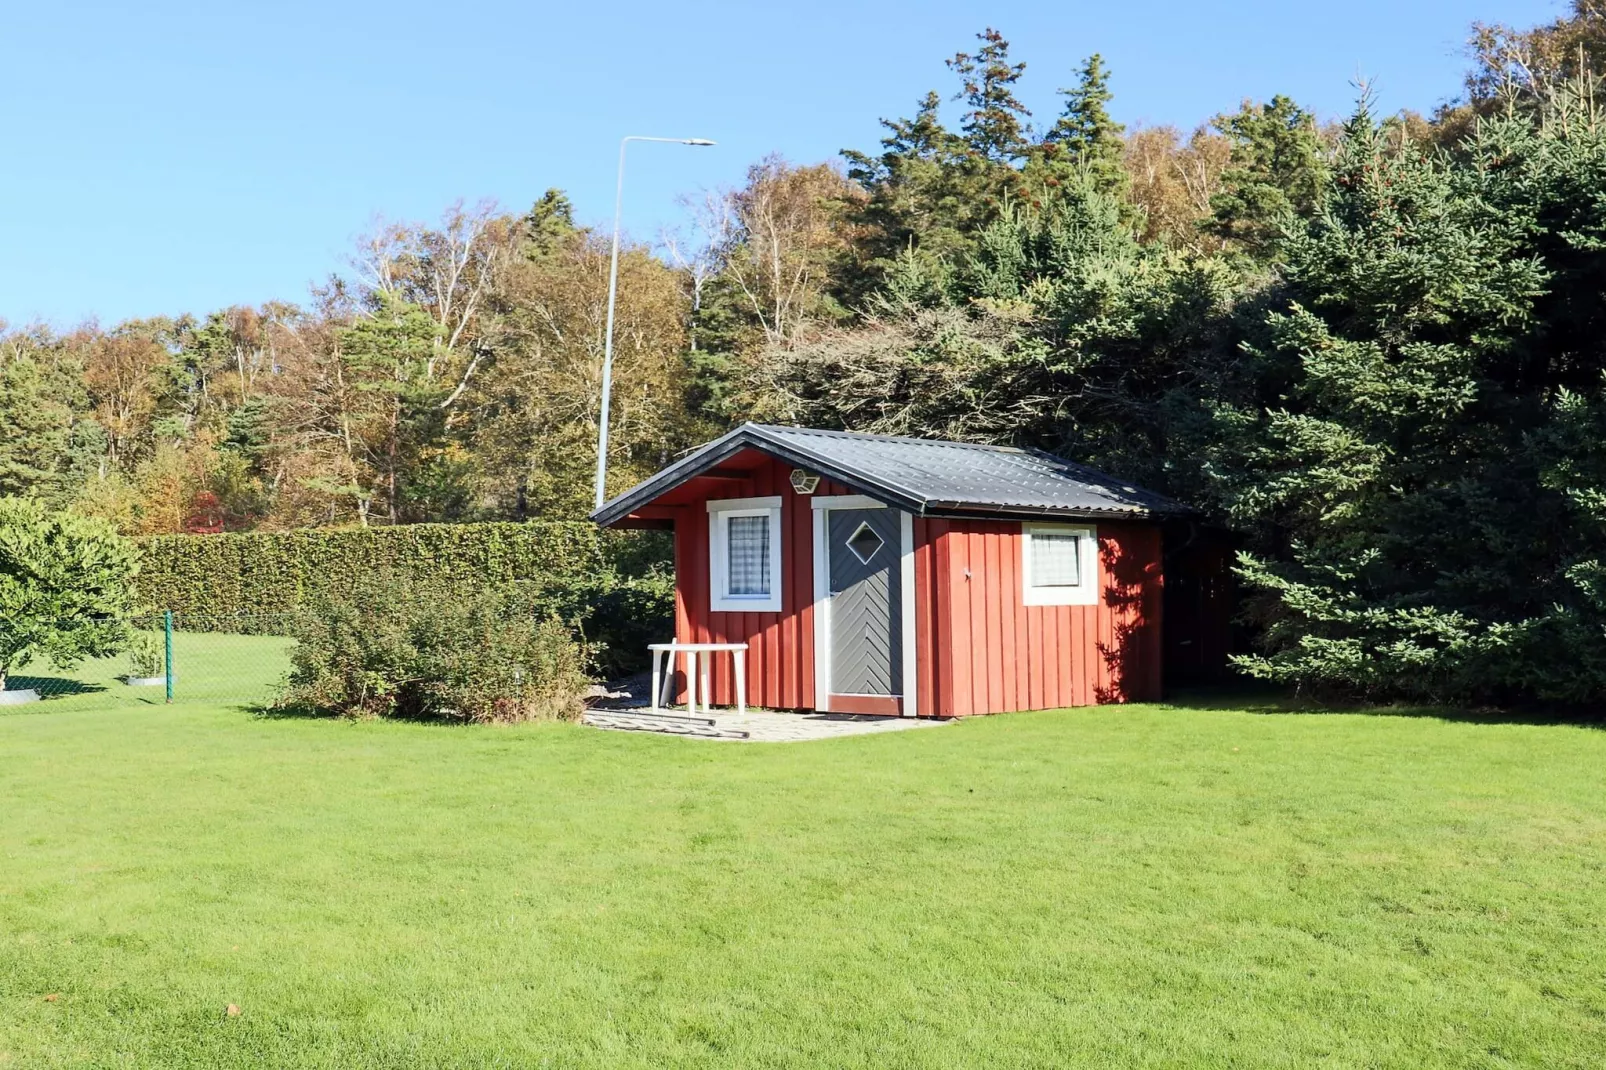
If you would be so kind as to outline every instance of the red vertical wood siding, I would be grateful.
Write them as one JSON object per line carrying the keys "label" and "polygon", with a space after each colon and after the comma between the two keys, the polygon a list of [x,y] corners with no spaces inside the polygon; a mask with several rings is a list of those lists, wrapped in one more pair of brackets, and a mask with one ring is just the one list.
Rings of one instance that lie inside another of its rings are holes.
{"label": "red vertical wood siding", "polygon": [[919,709],[923,715],[948,717],[1159,698],[1161,691],[1161,537],[1158,525],[1133,523],[1098,523],[1100,601],[1090,606],[1025,606],[1020,566],[1023,542],[1019,521],[916,520],[917,615],[921,658]]}
{"label": "red vertical wood siding", "polygon": [[[749,478],[723,481],[718,490],[675,508],[676,614],[675,637],[682,642],[745,642],[749,704],[782,709],[815,709],[813,621],[813,526],[811,498],[794,493],[789,482],[792,465],[770,458],[753,470]],[[711,612],[707,504],[709,500],[779,496],[781,500],[781,612]],[[714,704],[731,705],[735,702],[734,673],[730,656],[715,655],[711,677]],[[815,492],[820,495],[854,493],[847,488],[823,480]],[[676,694],[684,700],[684,681],[677,677]],[[677,659],[676,674],[684,668]]]}
{"label": "red vertical wood siding", "polygon": [[[1157,524],[1098,523],[1100,601],[1094,606],[1026,607],[1021,586],[1022,525],[1019,521],[914,519],[917,666],[913,686],[920,715],[947,717],[1159,698],[1161,687],[1162,545]],[[810,497],[797,495],[789,485],[790,464],[767,458],[748,478],[723,480],[716,491],[675,507],[676,638],[689,642],[747,642],[748,702],[770,708],[815,709],[813,522]],[[711,613],[707,499],[772,496],[782,498],[781,612],[777,613]],[[728,656],[714,659],[712,700],[721,706],[735,703],[734,676]],[[818,495],[855,493],[849,488],[822,481]]]}
{"label": "red vertical wood siding", "polygon": [[934,634],[936,625],[937,599],[935,585],[936,561],[927,520],[915,519],[913,523],[913,534],[915,563],[915,621],[917,650],[915,688],[917,711],[923,715],[933,707],[937,686],[935,674],[936,659],[929,655],[925,640]]}

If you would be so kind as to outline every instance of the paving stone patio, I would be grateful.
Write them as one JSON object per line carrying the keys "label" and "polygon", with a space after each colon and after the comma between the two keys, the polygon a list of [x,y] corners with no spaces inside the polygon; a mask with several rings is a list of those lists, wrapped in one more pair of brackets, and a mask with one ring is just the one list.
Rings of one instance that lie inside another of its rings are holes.
{"label": "paving stone patio", "polygon": [[709,714],[690,717],[681,712],[665,710],[654,713],[644,708],[621,703],[600,705],[588,710],[584,718],[586,724],[609,730],[645,732],[724,741],[775,742],[796,742],[926,728],[940,727],[944,722],[920,719],[842,714],[789,712],[749,709],[745,715],[739,715],[733,710],[716,709]]}

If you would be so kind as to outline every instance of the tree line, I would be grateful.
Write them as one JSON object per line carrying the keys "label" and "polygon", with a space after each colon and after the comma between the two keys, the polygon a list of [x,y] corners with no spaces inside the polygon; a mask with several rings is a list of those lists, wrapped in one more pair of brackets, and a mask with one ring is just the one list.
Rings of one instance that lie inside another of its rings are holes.
{"label": "tree line", "polygon": [[[130,533],[506,518],[573,511],[594,439],[608,250],[596,234],[575,224],[568,200],[552,191],[521,216],[491,206],[453,206],[436,225],[393,225],[362,239],[348,275],[333,277],[304,303],[274,302],[193,316],[152,318],[58,333],[36,326],[6,333],[0,363],[0,493],[30,494],[113,520]],[[618,340],[621,351],[615,430],[626,475],[657,463],[694,436],[685,407],[659,402],[673,395],[685,357],[686,319],[678,274],[642,247],[622,256]]]}
{"label": "tree line", "polygon": [[[1535,29],[1475,26],[1465,93],[1433,115],[1376,116],[1366,90],[1346,122],[1323,122],[1288,97],[1249,102],[1188,132],[1165,127],[1126,130],[1111,117],[1113,74],[1097,54],[1071,73],[1054,116],[1034,117],[1016,94],[1027,67],[994,29],[946,62],[957,122],[934,90],[907,117],[885,120],[881,145],[824,164],[759,160],[740,187],[688,197],[682,229],[626,250],[621,266],[612,488],[618,490],[742,418],[1032,445],[1105,468],[1187,501],[1242,540],[1241,570],[1260,647],[1243,668],[1285,683],[1427,699],[1597,701],[1606,693],[1606,308],[1606,131],[1595,73],[1606,50],[1606,21],[1582,0],[1568,16]],[[579,516],[587,509],[598,394],[608,248],[554,190],[523,214],[455,206],[437,224],[387,227],[362,242],[350,269],[302,301],[66,331],[10,330],[0,356],[0,493],[30,494],[145,532]]]}

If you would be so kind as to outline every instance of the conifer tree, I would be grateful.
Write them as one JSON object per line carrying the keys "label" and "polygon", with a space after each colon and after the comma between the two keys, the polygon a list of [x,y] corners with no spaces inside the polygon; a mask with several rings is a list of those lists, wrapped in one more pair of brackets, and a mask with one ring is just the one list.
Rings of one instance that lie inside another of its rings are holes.
{"label": "conifer tree", "polygon": [[1395,146],[1363,107],[1347,127],[1323,212],[1285,241],[1283,286],[1261,330],[1245,338],[1241,402],[1216,404],[1206,453],[1226,512],[1257,548],[1241,562],[1265,633],[1265,651],[1243,665],[1267,679],[1371,694],[1457,701],[1535,698],[1598,702],[1606,695],[1606,510],[1606,439],[1605,258],[1606,206],[1579,194],[1606,176],[1606,136],[1590,123],[1536,125],[1515,117],[1481,123],[1463,159],[1426,155],[1412,145]]}
{"label": "conifer tree", "polygon": [[43,347],[29,344],[35,340],[20,338],[0,351],[0,495],[27,495],[58,501],[71,496],[70,477],[73,461],[73,426],[83,418],[74,414],[87,408],[87,398],[78,369]]}
{"label": "conifer tree", "polygon": [[1022,158],[1030,144],[1029,110],[1014,96],[1014,86],[1026,69],[1026,64],[1009,62],[1009,42],[996,30],[990,27],[977,35],[982,44],[975,54],[959,52],[946,64],[961,77],[961,88],[954,99],[964,101],[971,110],[964,115],[961,127],[972,152],[988,160],[1007,162]]}
{"label": "conifer tree", "polygon": [[1222,177],[1224,190],[1211,199],[1212,214],[1205,228],[1232,242],[1252,256],[1263,260],[1275,253],[1286,227],[1298,218],[1309,218],[1319,208],[1327,177],[1324,148],[1313,117],[1285,95],[1277,95],[1264,106],[1246,102],[1236,114],[1217,118],[1214,126],[1233,142],[1231,165]]}
{"label": "conifer tree", "polygon": [[1088,175],[1096,188],[1108,194],[1119,195],[1125,192],[1130,180],[1122,163],[1125,127],[1110,116],[1108,106],[1113,97],[1108,85],[1109,72],[1096,52],[1085,61],[1075,85],[1058,91],[1066,99],[1062,113],[1044,137],[1045,145],[1055,150],[1050,157]]}
{"label": "conifer tree", "polygon": [[945,128],[939,116],[941,97],[934,91],[923,96],[913,119],[881,120],[887,133],[876,156],[844,149],[848,177],[868,194],[846,217],[858,233],[856,260],[834,280],[834,295],[846,306],[862,305],[902,259],[917,258],[926,274],[944,274],[944,264],[961,258],[972,246],[974,234],[998,216],[1005,184],[997,177],[1000,171],[1014,174],[1008,167],[975,154],[966,139]]}

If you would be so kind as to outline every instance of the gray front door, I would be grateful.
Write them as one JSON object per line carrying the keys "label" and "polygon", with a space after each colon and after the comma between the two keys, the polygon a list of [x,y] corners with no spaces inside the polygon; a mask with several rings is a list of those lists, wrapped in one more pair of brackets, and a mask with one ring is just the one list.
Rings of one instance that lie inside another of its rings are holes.
{"label": "gray front door", "polygon": [[901,604],[900,534],[899,512],[891,508],[829,510],[826,525],[830,602],[831,693],[846,695],[898,696],[902,694],[902,664],[899,608]]}

